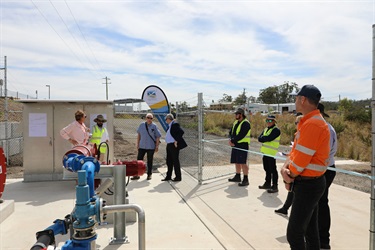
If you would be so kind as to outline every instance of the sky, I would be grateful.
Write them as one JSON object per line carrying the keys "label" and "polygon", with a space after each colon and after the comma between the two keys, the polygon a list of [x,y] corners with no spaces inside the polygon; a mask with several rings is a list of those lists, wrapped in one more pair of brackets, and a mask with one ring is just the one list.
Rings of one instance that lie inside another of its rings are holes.
{"label": "sky", "polygon": [[[235,98],[244,91],[247,96],[258,97],[261,89],[294,81],[300,87],[306,84],[313,84],[321,90],[324,101],[337,101],[344,98],[359,100],[372,98],[372,36],[374,20],[374,1],[337,1],[323,0],[297,1],[217,0],[183,1],[101,0],[0,0],[0,68],[4,68],[4,56],[7,58],[7,88],[9,93],[14,92],[40,99],[69,100],[107,100],[134,98],[140,98],[144,89],[150,85],[156,85],[163,89],[170,103],[185,102],[192,106],[196,105],[198,93],[202,93],[205,105],[218,100],[225,94]],[[0,78],[4,78],[4,70],[0,70]],[[109,85],[105,84],[107,76]]]}

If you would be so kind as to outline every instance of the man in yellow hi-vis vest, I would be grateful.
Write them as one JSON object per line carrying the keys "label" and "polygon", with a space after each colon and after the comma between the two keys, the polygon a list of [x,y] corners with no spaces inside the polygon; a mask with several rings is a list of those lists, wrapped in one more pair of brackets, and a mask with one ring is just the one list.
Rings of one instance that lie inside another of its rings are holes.
{"label": "man in yellow hi-vis vest", "polygon": [[[278,173],[276,165],[276,160],[273,156],[277,154],[280,142],[280,134],[281,134],[280,130],[276,125],[276,118],[272,115],[267,115],[266,122],[267,126],[262,133],[258,136],[258,141],[262,143],[261,149],[260,150],[263,154],[263,166],[266,173],[265,182],[263,185],[259,186],[258,185],[259,189],[267,189],[268,193],[274,193],[278,192]],[[272,185],[270,184],[272,179]]]}
{"label": "man in yellow hi-vis vest", "polygon": [[[92,132],[92,136],[90,140],[91,143],[95,143],[96,144],[98,148],[100,151],[100,157],[98,161],[103,162],[105,154],[107,153],[107,146],[105,143],[101,144],[103,142],[109,142],[109,135],[107,129],[103,125],[107,120],[102,116],[104,115],[98,115],[94,120],[97,124],[93,127]],[[99,145],[100,145],[100,149],[99,149]]]}
{"label": "man in yellow hi-vis vest", "polygon": [[[250,135],[251,129],[250,122],[246,118],[244,110],[239,107],[235,113],[236,119],[229,133],[230,137],[229,144],[232,148],[231,156],[231,160],[230,162],[235,164],[236,172],[235,176],[227,180],[230,182],[239,182],[238,185],[241,186],[249,186],[248,174],[249,168],[247,164],[247,159],[248,151],[250,143]],[[241,169],[244,175],[242,182],[241,181]]]}

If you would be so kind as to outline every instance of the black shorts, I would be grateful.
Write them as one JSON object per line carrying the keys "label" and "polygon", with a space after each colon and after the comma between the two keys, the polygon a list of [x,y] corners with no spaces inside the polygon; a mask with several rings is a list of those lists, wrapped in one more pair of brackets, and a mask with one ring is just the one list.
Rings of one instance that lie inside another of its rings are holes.
{"label": "black shorts", "polygon": [[[247,143],[238,143],[240,144],[236,144],[235,147],[232,148],[231,157],[230,163],[245,164],[247,163],[247,158],[248,154],[247,150],[249,149],[249,144]],[[238,148],[240,149],[237,149]]]}

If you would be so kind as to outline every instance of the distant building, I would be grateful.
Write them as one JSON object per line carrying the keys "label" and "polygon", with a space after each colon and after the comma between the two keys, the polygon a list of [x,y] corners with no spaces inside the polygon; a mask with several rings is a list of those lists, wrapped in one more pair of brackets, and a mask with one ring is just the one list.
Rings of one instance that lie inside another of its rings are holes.
{"label": "distant building", "polygon": [[232,102],[220,102],[216,103],[211,103],[210,105],[210,109],[213,110],[228,110],[232,111],[234,108],[234,106]]}
{"label": "distant building", "polygon": [[265,114],[270,113],[281,114],[285,112],[290,113],[294,113],[296,109],[295,107],[295,103],[290,103],[270,104],[254,103],[250,103],[246,105],[245,104],[245,108],[249,113],[254,114],[259,112]]}

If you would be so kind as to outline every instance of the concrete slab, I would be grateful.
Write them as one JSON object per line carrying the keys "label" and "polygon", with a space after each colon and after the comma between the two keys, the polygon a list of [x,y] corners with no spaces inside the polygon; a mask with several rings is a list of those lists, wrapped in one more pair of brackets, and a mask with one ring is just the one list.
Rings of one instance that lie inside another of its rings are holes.
{"label": "concrete slab", "polygon": [[[282,205],[288,193],[281,185],[279,193],[271,194],[257,188],[264,182],[264,172],[261,165],[251,165],[250,170],[250,187],[240,187],[233,183],[228,183],[227,178],[219,178],[200,185],[189,175],[183,172],[183,181],[176,183],[161,182],[166,168],[159,168],[161,174],[154,172],[152,181],[147,181],[144,175],[139,181],[131,181],[127,187],[131,202],[139,205],[145,210],[146,218],[146,249],[216,249],[290,249],[285,236],[288,218],[275,214],[274,210]],[[55,219],[62,219],[71,212],[75,204],[75,181],[37,182],[22,182],[22,178],[7,180],[6,190],[3,196],[4,200],[14,200],[15,210],[9,217],[0,224],[0,249],[29,249],[35,242],[35,233],[51,225]],[[331,243],[332,249],[369,249],[370,205],[369,194],[333,184],[330,190],[330,203],[332,215]],[[127,223],[126,232],[130,242],[123,245],[108,245],[109,241],[113,234],[113,225],[97,226],[98,238],[96,242],[97,249],[138,249],[138,224],[134,223]],[[68,236],[58,236],[59,248],[63,245]]]}
{"label": "concrete slab", "polygon": [[14,211],[14,200],[6,200],[1,203],[0,204],[0,223],[2,222],[10,216]]}

